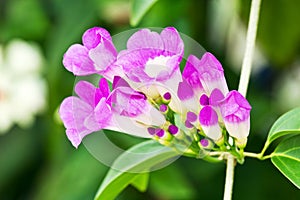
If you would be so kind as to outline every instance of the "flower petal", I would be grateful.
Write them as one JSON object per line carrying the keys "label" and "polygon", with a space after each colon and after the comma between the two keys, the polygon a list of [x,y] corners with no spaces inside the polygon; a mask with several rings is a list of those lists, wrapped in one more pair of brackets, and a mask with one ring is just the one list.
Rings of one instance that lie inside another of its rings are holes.
{"label": "flower petal", "polygon": [[112,39],[109,32],[106,29],[98,27],[94,27],[92,28],[91,28],[86,31],[85,32],[82,37],[82,41],[84,46],[88,49],[91,49],[96,47],[100,42],[101,44],[101,40],[103,40],[103,38],[107,40],[112,41]]}
{"label": "flower petal", "polygon": [[190,85],[184,80],[183,81],[179,83],[177,94],[180,100],[185,101],[183,100],[187,100],[193,98],[194,98],[194,93]]}
{"label": "flower petal", "polygon": [[67,97],[62,103],[59,110],[59,114],[67,130],[66,131],[68,138],[76,148],[77,148],[81,141],[84,136],[92,132],[84,126],[84,119],[92,113],[92,107],[77,97]]}
{"label": "flower petal", "polygon": [[113,104],[113,108],[115,112],[119,113],[121,115],[131,117],[135,117],[147,111],[149,105],[146,98],[144,94],[139,93],[128,87],[119,87],[112,91],[111,96],[111,100]]}
{"label": "flower petal", "polygon": [[76,83],[75,87],[75,91],[76,93],[80,98],[81,99],[90,105],[90,106],[95,107],[95,105],[96,105],[94,100],[95,98],[96,89],[94,85],[86,81],[80,81]]}
{"label": "flower petal", "polygon": [[[178,54],[181,56],[183,55],[184,48],[184,44],[179,34],[175,28],[173,27],[168,27],[163,30],[162,31],[160,35],[164,44],[164,48],[166,51],[167,55],[171,55]],[[180,57],[180,59],[179,62],[181,59]]]}
{"label": "flower petal", "polygon": [[217,88],[215,88],[212,92],[209,98],[209,104],[213,106],[218,106],[221,101],[224,100],[225,97],[224,96],[222,92]]}
{"label": "flower petal", "polygon": [[160,36],[157,32],[153,32],[148,29],[141,29],[135,33],[128,39],[127,44],[127,49],[131,50],[136,49],[151,49],[162,50],[164,49],[164,45],[162,40]]}
{"label": "flower petal", "polygon": [[94,67],[93,61],[89,58],[88,53],[88,49],[85,47],[79,44],[75,44],[71,46],[64,55],[63,62],[63,64],[68,71],[73,72],[74,75],[82,76],[91,74],[96,73],[96,71]]}
{"label": "flower petal", "polygon": [[112,113],[111,108],[106,102],[106,98],[103,97],[99,102],[94,110],[94,112],[85,119],[84,124],[87,128],[93,131],[98,131],[101,129],[103,129],[111,125],[112,123],[111,121],[112,117]]}
{"label": "flower petal", "polygon": [[199,114],[199,120],[203,130],[206,135],[210,138],[216,141],[217,140],[221,138],[222,134],[221,128],[220,127],[218,123],[218,116],[215,110],[210,106],[204,106],[201,110]]}
{"label": "flower petal", "polygon": [[107,99],[110,94],[110,90],[107,80],[105,78],[101,78],[99,82],[99,88],[96,89],[95,100],[95,105],[97,105],[101,98],[105,97],[105,99],[106,97]]}
{"label": "flower petal", "polygon": [[191,87],[186,81],[187,80],[183,80],[183,81],[179,83],[178,88],[177,95],[181,101],[181,104],[183,104],[182,109],[183,107],[183,114],[184,114],[189,111],[191,111],[197,113],[198,113],[200,109],[200,105]]}
{"label": "flower petal", "polygon": [[225,96],[228,92],[228,87],[225,79],[224,72],[224,71],[220,62],[216,59],[214,55],[208,52],[206,52],[202,57],[196,68],[198,71],[200,80],[202,84],[205,89],[209,94],[211,93],[213,89],[218,88]]}
{"label": "flower petal", "polygon": [[94,48],[90,50],[89,51],[89,56],[94,63],[94,65],[97,71],[106,71],[110,65],[111,66],[116,60],[117,54],[117,52],[113,44],[110,40],[104,39],[102,39],[104,40],[100,43]]}
{"label": "flower petal", "polygon": [[182,76],[189,84],[193,89],[197,95],[198,96],[200,97],[202,93],[204,93],[202,84],[201,83],[198,72],[195,66],[198,66],[200,61],[196,56],[192,55],[190,55],[187,60],[185,67],[183,71]]}
{"label": "flower petal", "polygon": [[130,87],[128,83],[122,78],[118,76],[114,76],[113,82],[112,84],[112,88],[115,89],[119,87]]}
{"label": "flower petal", "polygon": [[146,74],[146,63],[150,60],[160,56],[163,53],[162,50],[152,50],[140,49],[137,49],[133,50],[123,50],[123,51],[119,53],[118,57],[117,62],[116,64],[122,67],[125,73],[128,77],[130,79],[137,82],[142,82],[147,81],[154,80],[154,78],[149,76],[151,76],[151,74]]}
{"label": "flower petal", "polygon": [[117,131],[125,133],[131,135],[144,138],[150,138],[153,136],[148,133],[146,125],[140,124],[133,118],[125,116],[117,115],[113,115],[114,126],[113,127],[109,127],[108,129]]}

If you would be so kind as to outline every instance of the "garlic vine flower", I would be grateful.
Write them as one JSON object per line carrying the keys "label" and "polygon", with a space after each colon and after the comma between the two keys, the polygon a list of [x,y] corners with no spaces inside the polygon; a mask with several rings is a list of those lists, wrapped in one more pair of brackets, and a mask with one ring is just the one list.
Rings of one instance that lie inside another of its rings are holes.
{"label": "garlic vine flower", "polygon": [[[244,148],[250,129],[250,113],[251,107],[247,100],[237,91],[229,91],[226,82],[222,65],[211,53],[204,53],[201,59],[189,54],[185,67],[181,74],[180,67],[184,50],[184,43],[176,29],[168,26],[159,33],[146,29],[142,29],[134,33],[127,41],[127,48],[118,53],[108,32],[102,28],[95,27],[86,31],[83,36],[83,45],[75,44],[68,49],[63,60],[65,67],[76,75],[82,76],[92,74],[98,74],[104,76],[100,80],[98,88],[85,81],[78,82],[75,87],[75,92],[80,97],[68,97],[63,101],[59,111],[62,120],[67,130],[67,136],[74,146],[78,147],[84,136],[98,130],[109,129],[141,137],[152,138],[166,145],[173,146],[177,144],[182,144],[186,146],[185,152],[197,154],[201,151],[207,149],[213,141],[219,146],[230,145],[226,140],[230,137],[235,139],[237,148]],[[109,87],[107,80],[112,83],[112,91]]]}

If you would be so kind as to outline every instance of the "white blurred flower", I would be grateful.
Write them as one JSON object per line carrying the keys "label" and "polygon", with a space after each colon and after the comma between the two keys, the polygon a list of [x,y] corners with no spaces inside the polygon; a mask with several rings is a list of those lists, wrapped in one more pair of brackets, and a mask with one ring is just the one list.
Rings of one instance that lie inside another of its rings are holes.
{"label": "white blurred flower", "polygon": [[0,133],[3,133],[7,131],[15,124],[25,127],[30,126],[34,120],[34,116],[44,110],[46,103],[46,81],[41,77],[40,73],[42,66],[42,56],[39,48],[32,44],[16,39],[12,41],[4,48],[0,44]]}
{"label": "white blurred flower", "polygon": [[[238,14],[238,10],[241,5],[240,5],[239,1],[210,1],[209,4],[210,11],[208,16],[210,26],[209,29],[210,42],[214,45],[215,48],[221,51],[225,51],[225,58],[229,65],[236,73],[240,72],[243,60],[246,43],[246,36],[247,32],[246,25],[242,21]],[[252,68],[253,74],[258,73],[262,67],[267,65],[268,61],[263,54],[258,46],[255,46],[253,63]]]}
{"label": "white blurred flower", "polygon": [[288,110],[300,106],[300,92],[299,88],[300,82],[300,60],[296,60],[292,65],[289,70],[284,73],[277,82],[275,90],[276,91],[275,95],[276,99],[282,110]]}

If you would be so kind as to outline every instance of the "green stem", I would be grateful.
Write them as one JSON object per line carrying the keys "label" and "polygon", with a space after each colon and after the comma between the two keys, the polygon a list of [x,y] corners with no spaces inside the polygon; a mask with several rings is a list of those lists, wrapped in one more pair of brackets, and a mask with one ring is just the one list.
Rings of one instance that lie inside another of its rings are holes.
{"label": "green stem", "polygon": [[261,158],[260,154],[249,152],[244,152],[243,156],[244,155],[246,157],[250,157],[254,158],[261,159]]}
{"label": "green stem", "polygon": [[265,152],[269,146],[269,144],[270,144],[267,140],[260,154],[260,158],[261,156],[262,158]]}

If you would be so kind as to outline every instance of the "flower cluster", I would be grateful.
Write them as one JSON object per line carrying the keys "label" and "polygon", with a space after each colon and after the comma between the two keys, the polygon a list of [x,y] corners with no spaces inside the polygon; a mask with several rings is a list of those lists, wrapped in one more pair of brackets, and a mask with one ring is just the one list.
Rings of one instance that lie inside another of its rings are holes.
{"label": "flower cluster", "polygon": [[204,53],[201,59],[193,55],[189,55],[182,73],[180,69],[184,51],[184,43],[176,29],[172,27],[168,27],[162,30],[161,33],[153,32],[148,29],[142,29],[134,33],[127,41],[127,48],[118,53],[109,34],[104,28],[95,27],[88,30],[83,34],[82,41],[83,45],[79,44],[72,45],[64,55],[63,62],[66,69],[78,76],[83,76],[93,74],[99,74],[99,85],[95,86],[87,81],[78,81],[75,87],[75,91],[78,97],[72,96],[65,99],[60,106],[59,113],[66,128],[67,136],[74,146],[78,147],[85,135],[104,129],[109,129],[141,137],[156,139],[167,146],[176,143],[188,144],[193,152],[198,152],[213,142],[220,146],[227,144],[228,138],[233,138],[236,146],[243,148],[246,143],[250,127],[250,113],[251,107],[246,99],[237,90],[229,91],[226,82],[222,65],[211,53]]}

